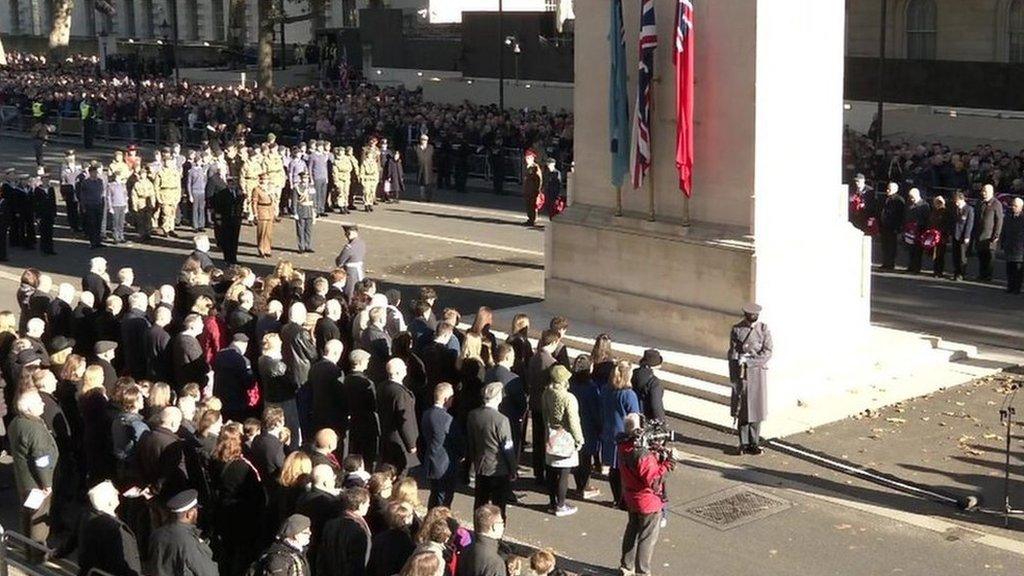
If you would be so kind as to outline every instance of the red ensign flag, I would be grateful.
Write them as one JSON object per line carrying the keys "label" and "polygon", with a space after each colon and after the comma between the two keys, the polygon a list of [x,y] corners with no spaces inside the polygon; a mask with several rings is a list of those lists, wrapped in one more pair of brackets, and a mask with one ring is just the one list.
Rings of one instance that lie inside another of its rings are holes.
{"label": "red ensign flag", "polygon": [[693,145],[693,9],[692,0],[677,0],[677,25],[675,35],[675,47],[673,58],[676,70],[677,137],[676,164],[679,175],[680,189],[689,197],[692,192]]}

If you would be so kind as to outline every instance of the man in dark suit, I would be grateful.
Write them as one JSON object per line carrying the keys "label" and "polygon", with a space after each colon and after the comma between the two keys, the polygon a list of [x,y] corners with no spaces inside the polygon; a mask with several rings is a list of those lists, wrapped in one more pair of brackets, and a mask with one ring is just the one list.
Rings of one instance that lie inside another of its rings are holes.
{"label": "man in dark suit", "polygon": [[341,499],[343,509],[341,515],[327,521],[318,539],[318,550],[315,574],[336,574],[348,576],[366,576],[366,567],[369,559],[371,535],[369,527],[364,519],[370,508],[370,497],[366,488],[355,487],[346,489]]}
{"label": "man in dark suit", "polygon": [[267,407],[263,415],[261,433],[253,440],[251,449],[253,464],[259,473],[262,480],[266,486],[275,486],[285,459],[284,446],[280,438],[281,434],[285,427],[285,418],[283,409],[279,407]]}
{"label": "man in dark suit", "polygon": [[370,309],[368,314],[369,324],[362,334],[360,340],[360,347],[370,353],[371,357],[368,372],[368,376],[376,382],[382,381],[386,376],[385,365],[391,355],[391,339],[385,330],[386,320],[386,307],[379,306]]}
{"label": "man in dark suit", "polygon": [[523,379],[511,370],[516,360],[513,346],[507,343],[500,343],[494,351],[495,365],[488,369],[484,382],[500,382],[503,386],[503,398],[498,410],[509,419],[515,445],[515,459],[517,463],[522,452],[522,442],[525,431],[525,419],[529,408],[527,395]]}
{"label": "man in dark suit", "polygon": [[1001,236],[1001,245],[1006,262],[1007,292],[1017,294],[1021,292],[1023,275],[1022,264],[1024,260],[1024,199],[1017,197],[1013,201],[1010,214],[1005,219]]}
{"label": "man in dark suit", "polygon": [[44,184],[40,178],[32,192],[32,197],[34,212],[39,224],[40,244],[41,251],[45,255],[55,255],[53,240],[53,229],[57,213],[56,196],[55,188],[57,184],[54,180],[50,185]]}
{"label": "man in dark suit", "polygon": [[444,322],[438,324],[435,330],[433,339],[424,345],[422,349],[421,358],[424,364],[427,388],[432,390],[436,385],[443,382],[453,383],[459,381],[459,374],[456,366],[458,354],[448,343],[455,338],[452,325]]}
{"label": "man in dark suit", "polygon": [[189,257],[199,262],[201,269],[208,270],[214,267],[213,262],[209,254],[210,245],[209,238],[205,233],[201,233],[194,236],[193,240],[194,246],[194,250],[190,253]]}
{"label": "man in dark suit", "polygon": [[348,415],[342,390],[342,382],[343,374],[339,364],[343,351],[343,344],[337,339],[325,342],[323,357],[310,368],[307,386],[311,389],[313,411],[312,415],[313,427],[317,430],[328,428],[334,430],[340,438],[344,438]]}
{"label": "man in dark suit", "polygon": [[116,513],[119,503],[118,491],[110,481],[104,481],[89,490],[88,495],[92,508],[81,525],[78,545],[79,553],[78,560],[80,574],[89,574],[93,569],[101,570],[114,576],[140,576],[142,572],[141,560],[136,537],[128,525],[119,519]]}
{"label": "man in dark suit", "polygon": [[129,374],[137,380],[146,378],[147,372],[147,358],[146,339],[151,327],[150,321],[147,317],[148,299],[145,293],[137,292],[128,296],[129,308],[122,319],[121,324],[122,360]]}
{"label": "man in dark suit", "polygon": [[323,316],[317,320],[314,330],[314,335],[318,354],[323,355],[326,343],[331,340],[341,340],[342,335],[340,325],[342,313],[341,305],[337,300],[329,299],[326,302]]}
{"label": "man in dark suit", "polygon": [[905,211],[905,217],[904,228],[909,227],[916,231],[913,243],[908,244],[909,252],[908,273],[919,273],[921,269],[923,252],[923,248],[918,240],[919,235],[924,231],[928,224],[930,210],[930,206],[927,201],[923,200],[919,189],[913,187],[908,193],[909,201]]}
{"label": "man in dark suit", "polygon": [[101,305],[105,303],[107,298],[110,294],[110,288],[107,279],[107,263],[105,258],[101,257],[94,257],[90,259],[90,269],[82,279],[82,290],[91,292],[94,296],[97,304]]}
{"label": "man in dark suit", "polygon": [[112,397],[114,392],[117,379],[117,373],[112,364],[118,345],[115,341],[101,340],[95,344],[94,351],[95,357],[92,363],[101,367],[104,374],[104,388],[106,389],[108,397]]}
{"label": "man in dark suit", "polygon": [[879,237],[882,248],[882,261],[881,270],[894,270],[897,251],[898,241],[904,221],[906,202],[899,194],[899,185],[895,182],[890,182],[887,187],[886,194],[879,212]]}
{"label": "man in dark suit", "polygon": [[289,309],[289,322],[282,326],[280,333],[282,344],[282,359],[286,367],[286,377],[296,389],[296,400],[302,437],[309,438],[314,432],[311,421],[312,407],[312,389],[306,386],[311,365],[317,358],[315,343],[309,331],[304,326],[307,314],[305,305],[300,302],[294,302]]}
{"label": "man in dark suit", "polygon": [[363,350],[353,350],[349,357],[352,369],[344,379],[342,389],[345,404],[350,415],[348,441],[348,453],[362,455],[366,469],[372,470],[376,462],[379,452],[380,424],[377,409],[376,391],[373,383],[365,374],[370,358],[369,353]]}
{"label": "man in dark suit", "polygon": [[985,184],[982,189],[982,201],[979,205],[976,230],[977,234],[977,242],[975,246],[979,261],[979,271],[978,280],[984,282],[992,281],[992,270],[993,250],[999,246],[999,241],[1003,225],[1004,211],[1002,203],[994,197],[994,187],[990,184]]}
{"label": "man in dark suit", "polygon": [[170,356],[173,375],[173,383],[177,392],[188,383],[197,383],[202,387],[206,385],[209,372],[208,366],[201,346],[197,338],[203,332],[203,323],[201,317],[196,314],[190,314],[184,320],[182,332],[172,338],[170,345]]}
{"label": "man in dark suit", "polygon": [[223,253],[224,261],[230,264],[237,263],[238,241],[246,199],[237,182],[233,182],[229,186],[224,179],[216,162],[211,167],[211,171],[206,184],[206,198],[211,199],[213,204],[213,218],[216,240]]}
{"label": "man in dark suit", "polygon": [[309,490],[298,497],[295,507],[295,513],[304,515],[310,519],[312,535],[309,546],[306,552],[309,563],[312,567],[316,565],[320,538],[326,523],[339,515],[340,490],[335,487],[336,481],[335,471],[331,466],[324,464],[314,465],[312,472],[312,484]]}
{"label": "man in dark suit", "polygon": [[502,398],[503,385],[497,381],[486,385],[483,390],[484,406],[470,412],[467,419],[466,457],[476,473],[476,485],[474,497],[474,510],[485,504],[493,504],[499,508],[504,517],[511,482],[517,474],[517,464],[514,459],[514,444],[508,419],[498,411]]}
{"label": "man in dark suit", "polygon": [[505,531],[504,512],[491,505],[486,505],[474,509],[474,531],[475,537],[473,542],[460,558],[455,576],[503,576],[506,572],[505,562],[499,552],[501,541]]}
{"label": "man in dark suit", "polygon": [[388,379],[379,385],[377,391],[377,407],[380,420],[381,436],[380,448],[382,460],[395,466],[399,476],[419,464],[417,453],[418,429],[416,419],[415,398],[412,392],[401,383],[405,380],[407,369],[404,361],[398,358],[393,358],[386,363]]}
{"label": "man in dark suit", "polygon": [[259,342],[254,341],[256,319],[252,312],[252,308],[254,304],[254,296],[251,291],[247,290],[240,294],[238,304],[227,316],[227,324],[228,330],[231,335],[244,334],[249,338],[250,343],[254,346],[259,347]]}
{"label": "man in dark suit", "polygon": [[156,425],[149,431],[144,433],[135,449],[135,461],[136,473],[143,487],[148,487],[154,495],[174,494],[188,487],[188,480],[185,462],[185,443],[178,435],[182,419],[182,413],[177,407],[169,406],[162,409],[156,417]]}
{"label": "man in dark suit", "polygon": [[430,487],[428,508],[439,506],[450,507],[454,496],[454,484],[456,465],[460,459],[454,452],[454,437],[457,433],[451,427],[453,418],[448,411],[451,407],[453,392],[452,384],[442,383],[434,388],[433,398],[434,404],[425,410],[421,418],[420,428],[421,440],[424,452],[421,459]]}
{"label": "man in dark suit", "polygon": [[48,339],[58,336],[72,337],[74,333],[74,311],[71,304],[76,296],[74,285],[63,283],[58,286],[58,297],[51,300],[46,316],[46,335]]}
{"label": "man in dark suit", "polygon": [[249,361],[245,356],[249,343],[248,336],[242,333],[238,333],[233,336],[231,344],[216,354],[212,368],[214,373],[213,394],[222,401],[222,413],[225,419],[229,419],[237,422],[244,422],[252,413],[250,406],[248,393],[254,382],[254,375]]}
{"label": "man in dark suit", "polygon": [[170,382],[174,379],[170,353],[171,349],[170,344],[171,338],[166,328],[172,320],[172,311],[169,307],[158,306],[154,312],[154,323],[147,332],[145,348],[147,363],[147,374],[149,379],[155,381]]}
{"label": "man in dark suit", "polygon": [[962,191],[958,191],[955,196],[954,209],[951,221],[950,239],[952,243],[953,273],[953,280],[961,280],[965,277],[967,258],[967,250],[972,238],[974,226],[974,209],[966,201],[966,196]]}

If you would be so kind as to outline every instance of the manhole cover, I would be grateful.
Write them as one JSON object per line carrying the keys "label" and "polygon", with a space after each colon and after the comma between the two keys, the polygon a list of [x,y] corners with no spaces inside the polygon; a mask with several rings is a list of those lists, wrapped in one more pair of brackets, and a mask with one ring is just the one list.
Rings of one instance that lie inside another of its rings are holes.
{"label": "manhole cover", "polygon": [[745,486],[738,486],[678,506],[674,511],[703,524],[722,530],[727,530],[756,521],[791,507],[791,502],[761,491]]}

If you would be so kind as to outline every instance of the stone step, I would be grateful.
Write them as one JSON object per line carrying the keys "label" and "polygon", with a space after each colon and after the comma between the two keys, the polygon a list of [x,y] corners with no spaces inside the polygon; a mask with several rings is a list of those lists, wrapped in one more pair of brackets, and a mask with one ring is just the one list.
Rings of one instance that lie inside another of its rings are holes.
{"label": "stone step", "polygon": [[[665,408],[668,413],[679,418],[715,428],[721,430],[730,432],[735,430],[728,404],[724,405],[701,398],[669,390],[665,393],[664,402]],[[686,431],[682,430],[682,434],[686,435]]]}

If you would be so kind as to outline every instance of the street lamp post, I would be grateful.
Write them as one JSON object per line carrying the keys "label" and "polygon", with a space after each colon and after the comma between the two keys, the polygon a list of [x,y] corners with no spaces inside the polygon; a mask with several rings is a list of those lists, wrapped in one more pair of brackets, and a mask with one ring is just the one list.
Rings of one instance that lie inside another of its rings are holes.
{"label": "street lamp post", "polygon": [[522,51],[516,35],[510,35],[505,37],[505,45],[511,49],[514,57],[514,71],[515,85],[519,86],[519,59]]}
{"label": "street lamp post", "polygon": [[498,36],[500,40],[499,49],[499,109],[504,111],[504,41],[503,0],[498,0]]}
{"label": "street lamp post", "polygon": [[877,122],[876,147],[880,146],[883,139],[884,107],[884,87],[885,83],[884,79],[886,59],[887,6],[889,0],[881,0],[880,15],[880,36],[878,66],[877,91]]}
{"label": "street lamp post", "polygon": [[166,43],[172,32],[174,37],[171,37],[171,46],[174,71],[174,77],[176,86],[180,81],[180,73],[178,57],[178,25],[176,3],[173,3],[175,7],[172,16],[173,26],[169,24],[165,19],[159,26],[161,33]]}
{"label": "street lamp post", "polygon": [[279,8],[280,16],[282,19],[279,26],[280,34],[280,69],[284,70],[287,68],[286,63],[286,52],[285,29],[285,21],[284,23],[285,11],[284,0],[279,0]]}

